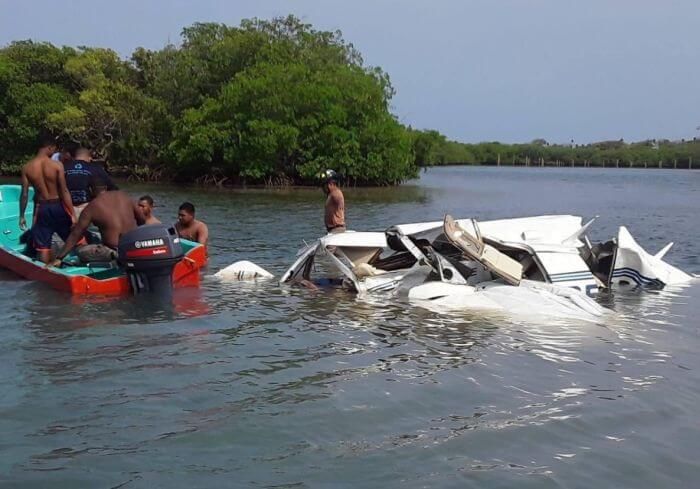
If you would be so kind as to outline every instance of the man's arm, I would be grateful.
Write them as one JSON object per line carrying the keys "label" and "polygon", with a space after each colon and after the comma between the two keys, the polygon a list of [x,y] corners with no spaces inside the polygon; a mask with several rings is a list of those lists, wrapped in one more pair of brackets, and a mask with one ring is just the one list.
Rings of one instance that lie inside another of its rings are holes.
{"label": "man's arm", "polygon": [[64,166],[61,162],[57,162],[58,169],[57,170],[57,175],[58,189],[59,195],[62,200],[64,208],[69,212],[72,220],[74,220],[74,215],[75,215],[71,196],[69,191],[67,185],[65,178]]}
{"label": "man's arm", "polygon": [[80,240],[92,221],[91,215],[93,211],[88,207],[83,210],[78,221],[74,226],[64,245],[61,250],[57,253],[56,258],[52,265],[56,266],[60,265],[61,260],[73,250],[79,240]]}
{"label": "man's arm", "polygon": [[206,246],[208,239],[208,229],[207,225],[202,222],[201,221],[197,231],[197,241],[201,244]]}
{"label": "man's arm", "polygon": [[19,223],[20,229],[24,230],[27,228],[25,216],[25,213],[28,200],[29,180],[27,176],[24,167],[21,173],[21,191],[20,200]]}

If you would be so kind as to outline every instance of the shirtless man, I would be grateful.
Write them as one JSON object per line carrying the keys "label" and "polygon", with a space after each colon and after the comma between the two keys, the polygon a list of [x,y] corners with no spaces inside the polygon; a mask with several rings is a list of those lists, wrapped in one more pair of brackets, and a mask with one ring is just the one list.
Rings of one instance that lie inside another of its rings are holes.
{"label": "shirtless man", "polygon": [[345,221],[345,215],[344,196],[338,185],[338,174],[333,170],[329,169],[322,173],[323,190],[327,197],[325,207],[324,222],[328,233],[341,233],[346,230]]}
{"label": "shirtless man", "polygon": [[192,241],[197,242],[206,246],[208,239],[208,227],[202,222],[195,219],[195,209],[192,203],[186,202],[179,207],[178,218],[175,227],[180,237]]}
{"label": "shirtless man", "polygon": [[56,148],[55,142],[49,138],[42,138],[38,154],[23,167],[21,176],[22,188],[20,200],[19,225],[23,231],[27,228],[25,213],[28,200],[29,185],[34,186],[36,203],[34,211],[35,220],[31,232],[33,243],[41,261],[48,264],[51,260],[51,247],[53,234],[57,233],[61,239],[65,240],[69,235],[73,221],[73,209],[70,195],[65,181],[63,164],[59,161],[52,160],[51,156]]}
{"label": "shirtless man", "polygon": [[162,222],[156,218],[153,214],[154,201],[150,195],[145,195],[140,197],[138,203],[139,208],[140,208],[145,220],[145,224],[159,224]]}
{"label": "shirtless man", "polygon": [[52,266],[60,266],[61,262],[73,249],[91,224],[97,225],[102,238],[102,245],[88,245],[80,248],[79,254],[85,252],[91,256],[93,261],[108,261],[115,258],[120,236],[134,229],[145,221],[140,209],[134,201],[125,192],[118,190],[108,191],[108,182],[92,176],[90,187],[93,198],[81,214],[79,219],[67,239],[64,246],[57,254]]}

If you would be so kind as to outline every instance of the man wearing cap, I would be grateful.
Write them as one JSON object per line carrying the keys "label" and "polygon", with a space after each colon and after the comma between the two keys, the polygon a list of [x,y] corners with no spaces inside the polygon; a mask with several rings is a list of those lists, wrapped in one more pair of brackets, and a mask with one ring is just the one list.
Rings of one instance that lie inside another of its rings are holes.
{"label": "man wearing cap", "polygon": [[344,196],[338,185],[339,176],[335,171],[329,169],[322,173],[323,186],[323,190],[327,197],[325,205],[325,212],[324,221],[328,233],[340,233],[345,232],[345,213]]}

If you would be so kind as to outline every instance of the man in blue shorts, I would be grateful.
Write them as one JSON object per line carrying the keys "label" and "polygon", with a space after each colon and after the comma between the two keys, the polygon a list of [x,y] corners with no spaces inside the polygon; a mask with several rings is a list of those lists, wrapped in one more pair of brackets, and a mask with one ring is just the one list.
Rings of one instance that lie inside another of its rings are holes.
{"label": "man in blue shorts", "polygon": [[48,264],[51,260],[51,252],[52,236],[55,232],[64,241],[70,233],[73,222],[73,208],[71,198],[65,180],[63,163],[52,160],[51,156],[56,148],[55,140],[48,138],[43,138],[40,142],[40,147],[36,156],[22,167],[19,225],[23,231],[27,228],[25,213],[28,200],[28,193],[29,185],[33,186],[35,191],[36,203],[34,211],[34,223],[31,230],[32,240],[41,261]]}

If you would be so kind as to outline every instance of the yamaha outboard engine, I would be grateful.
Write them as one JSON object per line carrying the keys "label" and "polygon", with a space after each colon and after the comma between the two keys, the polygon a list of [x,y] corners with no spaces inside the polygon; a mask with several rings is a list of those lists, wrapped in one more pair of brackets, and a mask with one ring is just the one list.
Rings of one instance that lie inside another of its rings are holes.
{"label": "yamaha outboard engine", "polygon": [[137,295],[146,292],[152,292],[169,297],[172,292],[172,276],[175,265],[183,259],[184,255],[177,232],[173,227],[159,224],[141,226],[132,231],[121,236],[118,247],[120,264],[125,267],[133,293]]}

